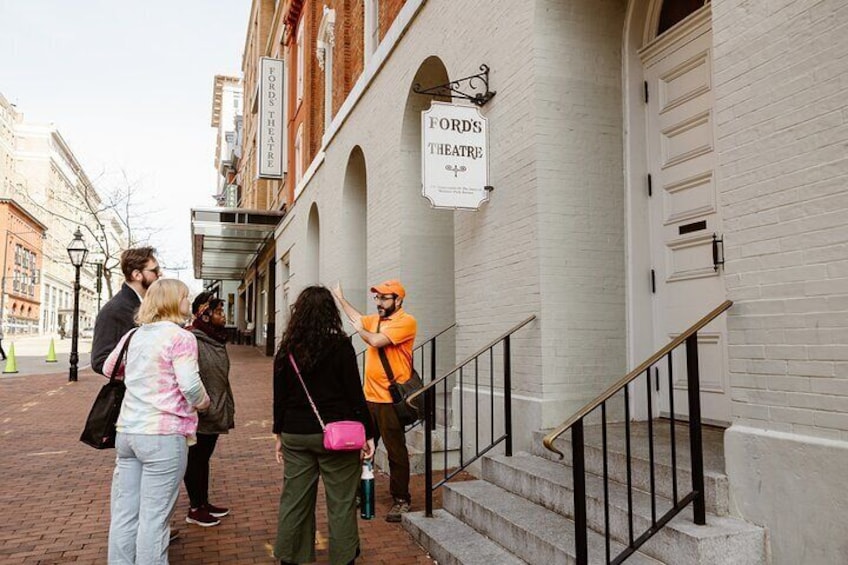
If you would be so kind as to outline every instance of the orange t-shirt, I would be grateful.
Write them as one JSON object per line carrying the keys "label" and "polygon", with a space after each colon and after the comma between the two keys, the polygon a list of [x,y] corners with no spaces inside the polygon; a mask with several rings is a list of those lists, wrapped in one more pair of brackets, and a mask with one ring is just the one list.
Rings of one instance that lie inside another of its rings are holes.
{"label": "orange t-shirt", "polygon": [[[407,381],[411,375],[413,346],[417,331],[417,322],[414,317],[406,313],[402,308],[398,308],[390,317],[381,321],[379,315],[375,314],[361,317],[364,329],[373,333],[377,333],[377,327],[379,322],[379,332],[389,338],[392,343],[383,347],[397,383],[402,383]],[[368,401],[378,403],[391,403],[392,399],[388,389],[390,382],[383,367],[377,348],[368,346],[365,355],[365,366],[364,395]]]}

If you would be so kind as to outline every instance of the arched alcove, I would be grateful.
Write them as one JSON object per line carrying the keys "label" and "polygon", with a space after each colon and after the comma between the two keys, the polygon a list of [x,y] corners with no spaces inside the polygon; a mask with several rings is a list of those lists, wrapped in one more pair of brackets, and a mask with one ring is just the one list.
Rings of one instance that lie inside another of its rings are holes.
{"label": "arched alcove", "polygon": [[342,280],[344,284],[346,297],[360,312],[366,312],[368,308],[367,253],[367,174],[365,157],[361,148],[357,146],[351,151],[345,173],[342,198],[342,224],[344,237],[342,239],[343,252],[341,256],[342,264]]}
{"label": "arched alcove", "polygon": [[302,282],[304,287],[320,282],[320,222],[317,202],[313,204],[308,215],[306,250],[305,264],[306,268]]}
{"label": "arched alcove", "polygon": [[[456,319],[455,294],[455,211],[433,209],[427,199],[422,196],[421,154],[421,113],[430,107],[431,97],[413,92],[413,85],[418,84],[425,88],[450,82],[447,69],[439,57],[431,56],[422,62],[410,84],[406,101],[400,142],[401,160],[400,204],[404,219],[400,236],[401,278],[406,286],[408,297],[403,305],[418,319],[418,337],[415,343],[421,343],[455,323]],[[456,363],[455,331],[449,331],[438,338],[436,373],[441,374]],[[439,398],[436,403],[438,424],[451,422],[451,414],[441,407],[452,405],[452,400]],[[429,360],[415,359],[416,366],[426,374],[432,369]],[[449,381],[448,391],[454,386],[454,381]]]}
{"label": "arched alcove", "polygon": [[404,210],[403,232],[401,238],[401,276],[407,286],[410,306],[414,304],[419,323],[419,336],[423,339],[440,331],[455,321],[454,211],[438,210],[431,208],[429,201],[422,196],[421,173],[421,112],[430,108],[431,97],[414,93],[412,89],[415,83],[425,87],[448,83],[449,79],[447,69],[438,57],[432,56],[423,61],[410,84],[406,102],[400,143],[402,163],[401,204]]}

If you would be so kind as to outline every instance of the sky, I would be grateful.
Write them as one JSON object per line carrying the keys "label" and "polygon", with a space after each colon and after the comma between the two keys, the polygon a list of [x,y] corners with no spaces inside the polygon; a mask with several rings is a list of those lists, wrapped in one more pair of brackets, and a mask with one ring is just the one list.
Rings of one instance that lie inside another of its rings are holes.
{"label": "sky", "polygon": [[145,219],[156,230],[150,243],[158,248],[162,266],[184,269],[166,271],[166,276],[179,277],[198,290],[201,282],[193,280],[190,231],[190,208],[215,206],[216,174],[214,167],[216,130],[210,126],[214,75],[239,75],[251,0],[0,0],[0,92],[22,112],[27,122],[54,123],[99,191],[106,192],[126,175],[151,213]]}

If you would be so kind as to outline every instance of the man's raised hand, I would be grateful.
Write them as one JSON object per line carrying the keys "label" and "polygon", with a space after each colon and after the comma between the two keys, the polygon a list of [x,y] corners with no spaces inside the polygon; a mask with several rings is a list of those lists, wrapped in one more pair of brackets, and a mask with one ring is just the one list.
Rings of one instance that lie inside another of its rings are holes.
{"label": "man's raised hand", "polygon": [[340,281],[337,281],[336,283],[331,290],[334,296],[340,300],[341,300],[345,297],[344,296]]}

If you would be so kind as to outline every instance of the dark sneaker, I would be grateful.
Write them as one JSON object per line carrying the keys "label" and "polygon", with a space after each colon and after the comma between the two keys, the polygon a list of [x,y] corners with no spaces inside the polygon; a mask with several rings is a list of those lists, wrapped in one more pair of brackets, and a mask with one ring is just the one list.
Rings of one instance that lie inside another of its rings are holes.
{"label": "dark sneaker", "polygon": [[190,509],[186,518],[186,523],[195,524],[204,527],[210,527],[220,524],[220,520],[212,515],[203,507],[195,509]]}
{"label": "dark sneaker", "polygon": [[214,505],[207,503],[204,507],[211,516],[218,518],[220,518],[228,515],[230,511],[228,508],[222,507],[218,507]]}
{"label": "dark sneaker", "polygon": [[403,514],[408,513],[410,509],[410,501],[395,499],[394,503],[384,519],[388,522],[401,522]]}

